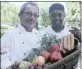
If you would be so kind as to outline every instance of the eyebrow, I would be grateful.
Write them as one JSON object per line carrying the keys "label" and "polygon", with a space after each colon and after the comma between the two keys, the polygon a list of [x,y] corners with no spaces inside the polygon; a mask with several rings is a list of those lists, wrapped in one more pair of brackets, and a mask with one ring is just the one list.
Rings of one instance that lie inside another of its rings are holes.
{"label": "eyebrow", "polygon": [[34,12],[34,13],[31,11],[26,11],[26,13],[31,13],[39,15],[37,14],[39,13]]}

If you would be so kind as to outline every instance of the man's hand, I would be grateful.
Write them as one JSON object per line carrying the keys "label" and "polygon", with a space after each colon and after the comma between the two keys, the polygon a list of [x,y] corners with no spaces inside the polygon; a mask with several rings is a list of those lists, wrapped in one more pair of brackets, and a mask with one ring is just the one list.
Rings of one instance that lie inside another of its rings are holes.
{"label": "man's hand", "polygon": [[72,27],[74,29],[70,30],[69,30],[73,35],[74,33],[74,37],[76,37],[79,41],[80,43],[81,41],[81,32],[78,28]]}
{"label": "man's hand", "polygon": [[62,53],[67,53],[65,52],[70,51],[74,49],[74,35],[72,34],[70,34],[62,38],[62,40],[60,42],[60,51],[64,52]]}

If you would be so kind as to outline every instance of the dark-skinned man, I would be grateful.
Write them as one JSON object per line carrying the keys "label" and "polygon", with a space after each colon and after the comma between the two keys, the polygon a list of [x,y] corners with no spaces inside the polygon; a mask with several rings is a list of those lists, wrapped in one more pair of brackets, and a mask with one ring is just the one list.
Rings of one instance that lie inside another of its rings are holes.
{"label": "dark-skinned man", "polygon": [[61,38],[68,35],[72,33],[79,42],[81,42],[81,33],[79,29],[72,27],[68,28],[70,27],[65,27],[64,24],[65,13],[64,6],[62,4],[56,3],[54,4],[52,4],[49,9],[49,17],[51,22],[51,26],[47,27],[45,31],[49,34],[55,35],[58,37],[56,38]]}
{"label": "dark-skinned man", "polygon": [[[57,39],[62,39],[62,38],[71,34],[73,34],[75,39],[75,42],[78,42],[74,44],[77,45],[78,44],[79,45],[81,41],[81,31],[79,29],[72,27],[68,28],[70,27],[65,27],[64,25],[65,11],[64,6],[62,4],[58,3],[55,3],[53,4],[49,7],[49,17],[51,22],[51,26],[47,27],[45,31],[47,35],[48,33],[49,36],[56,35],[57,37]],[[70,51],[68,45],[66,45],[68,46],[64,45],[63,41],[62,44],[60,47],[60,51],[61,51],[66,54],[67,53],[72,51],[73,50],[70,44]],[[78,68],[79,69],[79,65]],[[65,48],[65,46],[66,46],[66,47]],[[74,48],[75,48],[75,47],[74,46]]]}

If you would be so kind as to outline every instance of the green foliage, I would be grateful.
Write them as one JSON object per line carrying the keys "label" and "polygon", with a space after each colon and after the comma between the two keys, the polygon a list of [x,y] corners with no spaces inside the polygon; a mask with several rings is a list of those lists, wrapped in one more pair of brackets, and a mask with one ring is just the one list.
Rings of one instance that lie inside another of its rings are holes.
{"label": "green foliage", "polygon": [[[81,5],[79,1],[77,2],[66,2],[66,6],[68,11],[66,14],[65,22],[67,22],[67,25],[70,26],[74,26],[79,28],[80,27],[79,24],[81,23],[80,20],[80,10],[81,6],[80,8]],[[71,7],[70,8],[70,6],[71,6]],[[69,22],[68,23],[68,21],[69,21]]]}
{"label": "green foliage", "polygon": [[41,25],[45,28],[50,25],[49,15],[48,14],[47,10],[43,9],[42,8],[41,15],[41,24],[39,25]]}
{"label": "green foliage", "polygon": [[48,47],[52,44],[58,43],[60,43],[58,42],[62,40],[59,38],[58,39],[56,35],[46,33],[45,35],[44,33],[44,37],[43,35],[41,43],[42,49],[43,47],[46,51]]}
{"label": "green foliage", "polygon": [[10,23],[11,22],[13,24],[18,23],[18,9],[16,5],[12,4],[9,2],[1,2],[1,22],[9,22]]}
{"label": "green foliage", "polygon": [[17,24],[19,22],[18,11],[18,7],[10,2],[1,2],[1,35],[2,35],[9,29],[16,26],[14,25]]}

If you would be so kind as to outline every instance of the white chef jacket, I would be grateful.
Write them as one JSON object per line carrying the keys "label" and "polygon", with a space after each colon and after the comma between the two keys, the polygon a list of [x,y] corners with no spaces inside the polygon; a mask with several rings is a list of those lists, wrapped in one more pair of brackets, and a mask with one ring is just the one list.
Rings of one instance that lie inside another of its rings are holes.
{"label": "white chef jacket", "polygon": [[52,26],[48,26],[45,31],[46,31],[47,34],[52,35],[56,35],[58,37],[56,38],[61,38],[68,35],[69,34],[70,34],[72,33],[68,31],[72,28],[65,27],[61,32],[56,32],[50,27]]}
{"label": "white chef jacket", "polygon": [[23,59],[28,55],[32,48],[35,48],[40,47],[39,38],[38,31],[34,29],[33,28],[32,32],[27,32],[23,26],[21,25],[20,24],[17,28],[10,30],[4,34],[1,38],[1,69],[5,69],[13,64],[15,60],[22,60]]}

